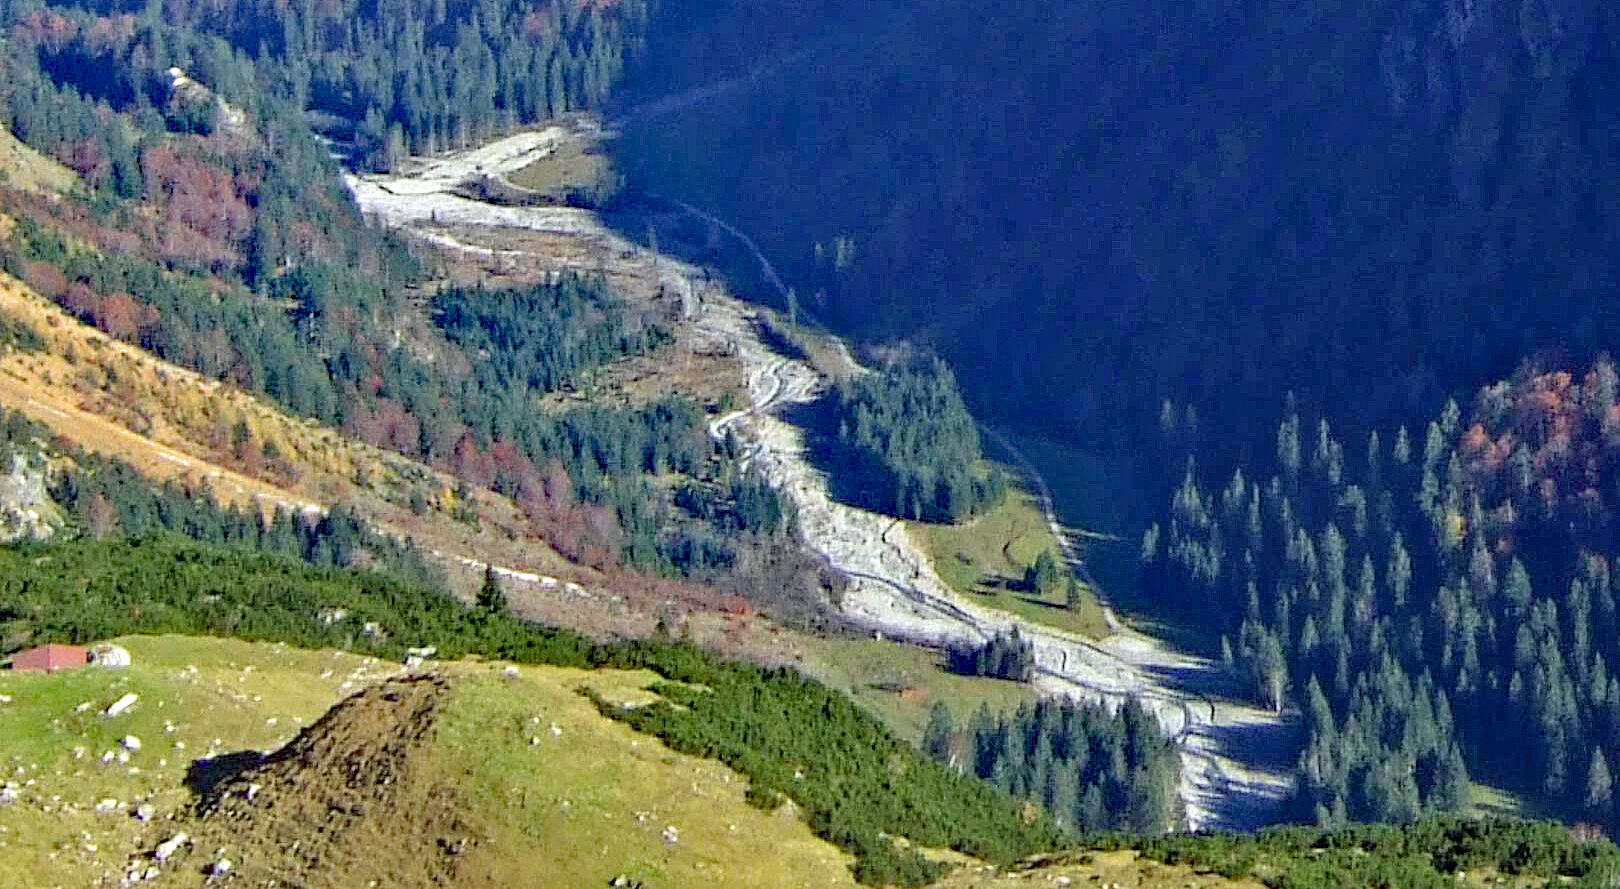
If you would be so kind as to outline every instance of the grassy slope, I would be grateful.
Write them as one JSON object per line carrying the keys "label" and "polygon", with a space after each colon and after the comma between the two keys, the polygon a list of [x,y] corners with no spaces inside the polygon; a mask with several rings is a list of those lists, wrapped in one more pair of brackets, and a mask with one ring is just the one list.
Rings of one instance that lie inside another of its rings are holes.
{"label": "grassy slope", "polygon": [[[0,672],[0,693],[12,699],[0,707],[0,762],[23,793],[23,800],[0,808],[0,886],[87,886],[107,872],[118,869],[144,829],[129,812],[138,799],[164,812],[185,804],[190,794],[182,785],[189,762],[210,752],[276,748],[357,685],[395,669],[385,662],[340,652],[308,652],[272,644],[168,636],[116,639],[133,653],[134,665],[126,670],[90,668],[52,674]],[[127,764],[103,764],[99,758],[130,734],[143,742]],[[100,711],[129,691],[141,697],[126,714],[107,720]],[[98,812],[94,807],[105,798],[123,803],[116,811]]]}
{"label": "grassy slope", "polygon": [[[433,748],[433,766],[455,777],[473,819],[503,850],[510,849],[510,885],[601,885],[620,872],[664,886],[852,886],[847,856],[814,836],[789,810],[768,815],[742,802],[746,780],[713,761],[674,754],[657,741],[600,715],[574,688],[585,683],[616,701],[646,698],[653,673],[522,667],[520,679],[497,678],[493,666],[466,663],[447,668],[466,679],[457,686]],[[23,791],[23,800],[0,808],[0,886],[90,886],[107,874],[122,875],[122,864],[153,832],[128,814],[136,800],[149,800],[163,815],[184,808],[192,797],[182,783],[191,758],[217,751],[275,748],[360,684],[399,671],[396,664],[342,653],[218,639],[165,636],[121,638],[136,664],[125,670],[86,669],[49,675],[0,673],[0,693],[11,697],[0,720],[0,761]],[[128,764],[103,765],[98,758],[128,733],[143,740]],[[109,721],[98,712],[128,690],[141,696],[129,713]],[[671,823],[679,828],[680,842],[665,843],[660,834]],[[114,811],[94,811],[102,798],[125,804]],[[75,745],[87,749],[84,759],[73,758]]]}
{"label": "grassy slope", "polygon": [[1057,552],[1057,544],[1034,497],[1026,491],[1014,488],[996,509],[959,524],[907,523],[915,539],[923,542],[941,579],[959,593],[970,594],[977,601],[1041,624],[1099,639],[1108,633],[1099,602],[1088,593],[1083,596],[1080,609],[1069,611],[1061,596],[1043,598],[1020,587],[1025,568],[1032,565],[1042,551]]}
{"label": "grassy slope", "polygon": [[[431,544],[433,548],[548,572],[572,567],[542,542],[526,535],[526,522],[511,499],[476,490],[472,505],[481,518],[476,527],[453,519],[455,479],[444,473],[347,437],[314,421],[295,417],[261,399],[164,361],[143,350],[115,340],[72,317],[18,280],[0,274],[0,313],[32,326],[47,343],[43,351],[0,355],[0,405],[19,410],[85,449],[128,462],[157,481],[179,479],[208,490],[224,504],[355,504],[386,528]],[[250,477],[229,453],[229,431],[239,421],[251,426],[260,440],[274,442],[291,470],[291,479],[267,470]],[[420,516],[410,510],[412,493],[422,495],[431,506]]]}
{"label": "grassy slope", "polygon": [[1014,712],[1020,704],[1036,700],[1032,686],[995,679],[956,675],[942,669],[940,652],[904,643],[862,638],[808,638],[803,643],[808,656],[800,668],[809,675],[832,688],[846,692],[857,704],[882,720],[901,738],[917,743],[921,739],[930,709],[937,700],[946,702],[958,722],[964,722],[982,703],[997,712]]}
{"label": "grassy slope", "polygon": [[[620,873],[653,886],[777,887],[854,885],[845,854],[815,837],[789,806],[768,814],[743,802],[747,780],[717,762],[671,752],[662,744],[602,715],[573,688],[584,683],[616,702],[652,699],[643,687],[655,678],[649,673],[596,672],[523,666],[519,681],[490,678],[464,683],[453,692],[435,747],[445,755],[440,767],[457,777],[458,792],[508,869],[491,875],[507,885],[603,886]],[[674,825],[678,842],[666,842],[662,833]]]}
{"label": "grassy slope", "polygon": [[509,175],[508,180],[519,187],[557,197],[567,194],[570,189],[607,185],[617,178],[610,155],[595,144],[582,139],[566,139],[551,152]]}
{"label": "grassy slope", "polygon": [[62,192],[71,189],[78,181],[78,176],[73,171],[49,158],[17,139],[7,128],[0,126],[0,179],[0,184],[27,190],[50,192]]}

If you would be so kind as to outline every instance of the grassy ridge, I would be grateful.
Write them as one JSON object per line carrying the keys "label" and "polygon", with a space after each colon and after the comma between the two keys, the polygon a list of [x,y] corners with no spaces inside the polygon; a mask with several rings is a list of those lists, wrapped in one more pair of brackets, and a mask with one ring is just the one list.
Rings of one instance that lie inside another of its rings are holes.
{"label": "grassy ridge", "polygon": [[[576,635],[472,611],[427,589],[377,574],[317,569],[285,559],[169,538],[113,543],[77,542],[50,548],[0,549],[0,631],[6,651],[45,638],[80,641],[130,633],[232,634],[307,647],[344,647],[397,658],[408,645],[434,644],[444,656],[479,653],[548,667],[643,669],[657,675],[655,700],[632,694],[636,707],[620,707],[627,696],[604,672],[595,699],[601,711],[663,739],[676,751],[723,761],[750,779],[746,797],[767,810],[791,798],[815,833],[854,854],[854,875],[867,884],[921,884],[944,869],[914,847],[952,848],[1000,864],[1069,844],[1045,817],[982,784],[928,760],[844,696],[795,673],[732,664],[675,642],[597,644]],[[1578,842],[1564,826],[1549,822],[1452,820],[1406,826],[1373,826],[1333,832],[1304,828],[1275,829],[1253,836],[1107,837],[1089,843],[1096,848],[1141,847],[1145,857],[1262,882],[1274,887],[1396,886],[1421,888],[1457,885],[1455,870],[1469,871],[1465,885],[1483,885],[1482,875],[1509,874],[1518,886],[1564,877],[1574,886],[1606,886],[1620,871],[1620,854],[1607,842]],[[468,725],[509,725],[515,717],[496,702],[473,697]],[[224,681],[203,682],[248,718],[258,711]],[[4,725],[73,727],[55,711],[72,710],[61,700],[55,710]],[[36,739],[64,757],[61,738]],[[163,700],[164,689],[141,687],[147,700]],[[242,737],[243,746],[264,746],[264,740]],[[143,680],[131,672],[130,689]]]}
{"label": "grassy ridge", "polygon": [[[0,758],[22,798],[0,812],[0,885],[11,887],[89,886],[107,870],[121,868],[126,851],[136,847],[148,826],[129,815],[136,804],[147,803],[159,814],[182,809],[191,798],[183,783],[192,760],[223,752],[277,748],[345,694],[395,669],[394,665],[347,652],[305,650],[273,644],[174,636],[115,639],[133,654],[133,666],[120,670],[84,669],[53,674],[0,672],[0,694],[11,699],[0,706]],[[114,720],[102,717],[101,710],[127,692],[140,696],[135,706]],[[124,736],[140,738],[141,748],[127,752],[129,762],[102,763],[104,753],[119,751]],[[95,810],[102,799],[122,803],[111,811]]]}
{"label": "grassy ridge", "polygon": [[406,647],[432,644],[447,658],[474,653],[532,664],[653,670],[671,682],[658,688],[669,700],[635,710],[603,709],[685,752],[720,759],[752,779],[751,798],[764,802],[790,797],[817,833],[856,855],[856,872],[863,882],[918,884],[938,875],[941,868],[914,850],[897,846],[889,837],[903,837],[923,846],[952,848],[1003,863],[1062,844],[1063,836],[1047,818],[1031,813],[1020,803],[923,756],[848,699],[796,673],[727,663],[687,645],[672,643],[597,644],[574,634],[470,610],[427,589],[379,574],[314,569],[282,558],[164,537],[111,543],[77,542],[50,548],[0,549],[0,635],[7,649],[46,639],[81,641],[136,632],[231,635],[308,647],[343,647],[398,658]]}
{"label": "grassy ridge", "polygon": [[[492,851],[476,863],[492,879],[467,885],[602,886],[619,873],[655,886],[752,887],[854,887],[848,855],[820,840],[796,817],[764,814],[744,804],[745,781],[718,762],[676,754],[627,726],[604,718],[575,690],[583,683],[614,701],[648,700],[646,686],[660,678],[650,671],[585,670],[526,665],[513,677],[491,665],[463,662],[433,664],[453,679],[432,742],[412,750],[413,765],[455,787],[455,810]],[[170,635],[116,638],[134,656],[131,667],[45,674],[0,672],[0,693],[13,699],[0,708],[0,759],[23,798],[0,809],[0,887],[96,886],[104,872],[121,873],[129,851],[148,847],[156,835],[208,827],[186,819],[194,801],[184,782],[194,758],[278,748],[344,696],[400,671],[399,664],[348,653],[227,639]],[[242,869],[254,852],[276,859],[267,836],[235,838],[213,834]],[[405,847],[387,833],[375,839],[377,858],[391,863],[419,861],[424,849]],[[99,757],[129,734],[143,741],[127,763],[102,764]],[[357,867],[331,876],[330,889],[362,889],[375,874]],[[99,709],[127,691],[139,694],[138,704],[116,719],[103,718]],[[196,886],[203,877],[184,864],[151,886]],[[316,765],[304,776],[303,793],[314,793],[333,779]],[[157,820],[147,824],[129,816],[137,803],[152,804]],[[667,843],[660,834],[668,824],[678,826],[680,843]],[[124,803],[112,812],[94,809],[103,798]],[[383,813],[378,824],[389,825],[411,813]]]}

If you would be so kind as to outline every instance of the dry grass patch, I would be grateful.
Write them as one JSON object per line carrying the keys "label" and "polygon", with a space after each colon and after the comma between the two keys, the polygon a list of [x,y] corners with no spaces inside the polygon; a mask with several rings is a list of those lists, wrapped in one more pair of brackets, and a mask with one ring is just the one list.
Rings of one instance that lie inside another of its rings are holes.
{"label": "dry grass patch", "polygon": [[[0,175],[0,185],[38,192],[66,192],[79,183],[79,177],[71,170],[39,152],[17,139],[7,128],[0,126]],[[4,237],[4,229],[0,226],[0,237]]]}

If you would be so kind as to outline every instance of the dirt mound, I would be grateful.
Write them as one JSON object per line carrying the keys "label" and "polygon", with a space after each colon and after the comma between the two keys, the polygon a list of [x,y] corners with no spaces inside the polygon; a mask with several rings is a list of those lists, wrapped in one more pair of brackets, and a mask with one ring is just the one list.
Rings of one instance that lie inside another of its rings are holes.
{"label": "dirt mound", "polygon": [[200,794],[193,812],[163,829],[151,848],[182,831],[191,837],[187,852],[164,863],[166,885],[228,885],[298,889],[345,889],[370,886],[415,887],[475,885],[461,873],[480,843],[457,810],[453,786],[435,766],[430,747],[451,680],[440,674],[417,674],[382,683],[342,701],[283,748],[265,757],[245,753],[195,764],[188,780]]}

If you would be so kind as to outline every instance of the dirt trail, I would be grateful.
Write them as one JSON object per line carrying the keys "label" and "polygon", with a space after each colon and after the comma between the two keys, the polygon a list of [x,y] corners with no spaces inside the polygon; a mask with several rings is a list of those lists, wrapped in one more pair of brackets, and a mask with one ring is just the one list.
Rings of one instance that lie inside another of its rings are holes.
{"label": "dirt trail", "polygon": [[108,419],[81,409],[66,399],[55,397],[52,389],[19,381],[8,372],[0,372],[0,403],[18,411],[93,452],[130,463],[148,477],[203,483],[224,503],[239,505],[251,504],[270,509],[282,508],[304,512],[325,512],[321,505],[299,498],[278,487],[205,461],[137,434]]}
{"label": "dirt trail", "polygon": [[[777,416],[782,408],[815,400],[829,382],[806,361],[786,358],[766,345],[759,333],[759,310],[728,296],[709,294],[690,329],[697,343],[733,353],[745,371],[750,405],[711,421],[711,436],[735,435],[745,448],[745,458],[795,503],[806,544],[851,580],[842,605],[847,618],[881,633],[934,645],[980,640],[1015,627],[1034,643],[1040,691],[1116,703],[1132,698],[1145,704],[1182,746],[1184,764],[1182,791],[1190,829],[1251,827],[1264,822],[1291,788],[1287,773],[1293,748],[1290,726],[1275,714],[1218,696],[1231,683],[1214,664],[1170,650],[1161,641],[1124,629],[1100,643],[1026,622],[960,597],[938,578],[924,551],[898,521],[832,500],[825,477],[807,458],[803,431]],[[496,207],[459,197],[441,175],[350,178],[363,212],[451,248],[488,253],[461,229],[453,240],[439,226],[485,227],[507,233],[517,230],[585,238],[597,256],[623,273],[631,266],[660,283],[678,287],[702,272],[668,256],[656,256],[605,227],[593,213],[567,208]],[[693,205],[670,201],[737,238],[753,254],[779,293],[787,289],[769,260],[743,232]],[[535,138],[525,134],[483,147],[481,157],[510,157]],[[1071,562],[1078,559],[1045,494],[1041,502]],[[470,155],[446,158],[423,170],[467,170]],[[537,251],[528,257],[543,264],[548,258]],[[1031,479],[1043,490],[1044,483],[1035,472]]]}

